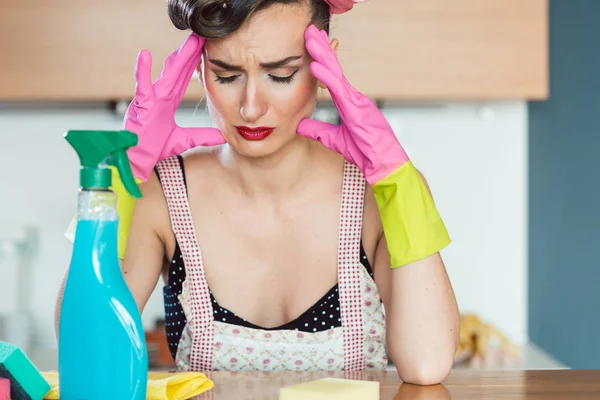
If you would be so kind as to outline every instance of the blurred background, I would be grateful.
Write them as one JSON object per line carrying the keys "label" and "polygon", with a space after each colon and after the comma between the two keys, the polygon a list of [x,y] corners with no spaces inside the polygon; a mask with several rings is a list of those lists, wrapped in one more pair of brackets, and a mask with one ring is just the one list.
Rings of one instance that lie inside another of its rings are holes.
{"label": "blurred background", "polygon": [[[592,0],[453,0],[373,0],[333,19],[332,35],[340,40],[339,58],[351,84],[377,102],[417,166],[425,174],[454,242],[443,254],[463,317],[461,350],[455,368],[600,368],[600,343],[595,336],[600,328],[600,264],[595,254],[600,242],[600,178],[597,161],[600,148],[599,90],[600,52],[596,40],[600,35],[600,2]],[[25,3],[4,0],[0,17],[0,198],[0,339],[21,345],[42,369],[56,368],[56,343],[53,320],[56,295],[73,247],[63,236],[76,210],[79,160],[61,136],[69,129],[120,129],[123,112],[134,92],[133,68],[138,51],[145,47],[153,53],[154,77],[160,72],[164,58],[188,35],[171,27],[163,0],[83,2],[65,1]],[[154,366],[169,365],[162,329],[163,302],[160,282],[143,315]],[[201,85],[194,80],[176,117],[181,126],[212,126],[203,103]],[[335,110],[324,92],[315,117],[335,121]]]}

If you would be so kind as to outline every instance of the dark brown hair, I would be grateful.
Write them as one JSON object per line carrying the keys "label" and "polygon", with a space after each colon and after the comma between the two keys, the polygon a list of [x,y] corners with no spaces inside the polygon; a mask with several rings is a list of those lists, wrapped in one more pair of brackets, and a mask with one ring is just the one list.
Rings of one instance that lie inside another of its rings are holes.
{"label": "dark brown hair", "polygon": [[168,0],[168,14],[175,27],[181,30],[190,30],[203,37],[210,39],[216,39],[224,37],[235,31],[255,13],[276,4],[305,4],[310,6],[312,11],[311,21],[317,28],[322,29],[329,33],[330,11],[329,5],[323,0]]}

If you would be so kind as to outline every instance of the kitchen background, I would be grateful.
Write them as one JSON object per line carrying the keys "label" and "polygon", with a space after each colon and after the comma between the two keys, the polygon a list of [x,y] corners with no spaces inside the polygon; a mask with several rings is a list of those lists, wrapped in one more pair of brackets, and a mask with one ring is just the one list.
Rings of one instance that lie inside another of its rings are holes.
{"label": "kitchen background", "polygon": [[[352,83],[371,90],[407,151],[427,178],[454,242],[443,254],[463,315],[472,313],[503,334],[523,352],[525,368],[600,368],[600,346],[594,336],[600,326],[600,295],[595,291],[600,275],[595,252],[600,235],[600,186],[597,171],[600,99],[596,75],[600,68],[598,44],[600,4],[594,0],[548,1],[539,0],[482,2],[462,0],[450,4],[437,0],[372,0],[341,19],[333,31],[354,40],[350,26],[363,17],[374,39],[362,37],[356,48],[384,38],[400,50],[386,53],[385,82],[377,81],[350,49],[340,57]],[[9,339],[23,346],[47,369],[55,363],[54,301],[73,248],[63,235],[76,209],[79,160],[61,136],[68,129],[120,129],[122,108],[133,91],[133,63],[139,47],[113,50],[117,54],[125,54],[126,75],[112,78],[110,69],[87,71],[82,78],[65,71],[76,67],[75,58],[89,56],[83,53],[40,66],[33,53],[4,34],[17,27],[22,6],[16,5],[0,21],[0,117],[0,168],[3,186],[0,202],[0,341]],[[183,126],[212,124],[194,93],[179,110],[176,119]],[[163,314],[160,282],[142,317],[149,333]],[[29,83],[15,80],[20,71],[17,64],[34,65]],[[324,98],[316,117],[332,118],[330,104]],[[368,23],[376,16],[390,15],[398,25]],[[85,97],[86,87],[78,88],[77,78],[88,80],[90,96]],[[119,91],[112,96],[103,92],[116,80]],[[40,52],[50,54],[67,50],[40,47]],[[154,54],[154,74],[160,70],[160,56]],[[65,7],[67,2],[59,1],[52,7]],[[397,13],[390,13],[388,7],[398,7]],[[181,35],[168,46],[177,46]],[[40,6],[39,14],[50,11]]]}

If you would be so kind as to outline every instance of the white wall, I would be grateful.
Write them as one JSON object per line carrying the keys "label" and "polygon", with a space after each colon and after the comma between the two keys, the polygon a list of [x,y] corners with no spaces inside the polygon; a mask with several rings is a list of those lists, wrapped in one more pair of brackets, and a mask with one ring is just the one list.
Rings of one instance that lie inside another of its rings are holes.
{"label": "white wall", "polygon": [[504,331],[514,342],[523,343],[527,340],[527,106],[521,101],[486,105],[459,104],[417,109],[396,108],[386,113],[400,140],[431,186],[436,203],[448,227],[453,243],[442,253],[453,284],[461,312],[475,312]]}
{"label": "white wall", "polygon": [[[427,178],[454,242],[443,254],[457,295],[461,312],[474,311],[506,332],[510,338],[518,342],[526,342],[526,240],[527,112],[524,102],[492,103],[484,108],[477,104],[457,104],[421,107],[387,107],[384,111],[410,155]],[[76,208],[78,181],[78,162],[75,154],[61,136],[67,129],[119,129],[121,118],[99,107],[41,108],[0,108],[0,170],[2,185],[0,201],[0,236],[7,236],[20,227],[29,224],[38,225],[41,232],[41,251],[32,267],[31,300],[36,326],[36,341],[41,346],[54,346],[53,317],[54,299],[65,268],[70,259],[71,246],[62,236]],[[162,313],[162,294],[157,290],[151,299],[143,318],[147,327]],[[210,123],[202,110],[184,109],[179,112],[177,119],[183,125]]]}

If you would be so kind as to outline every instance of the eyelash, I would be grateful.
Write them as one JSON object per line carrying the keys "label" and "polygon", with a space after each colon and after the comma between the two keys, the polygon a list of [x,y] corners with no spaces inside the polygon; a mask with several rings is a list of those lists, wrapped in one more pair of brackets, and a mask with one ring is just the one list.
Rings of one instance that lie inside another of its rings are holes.
{"label": "eyelash", "polygon": [[238,77],[240,75],[236,75],[228,77],[223,77],[216,75],[216,81],[220,83],[221,84],[225,84],[234,82]]}
{"label": "eyelash", "polygon": [[[270,75],[269,75],[272,80],[277,83],[281,83],[288,84],[292,82],[298,70],[295,71],[295,72],[290,75],[285,77],[281,77]],[[239,77],[239,75],[235,75],[227,77],[223,77],[216,75],[216,81],[221,84],[225,84],[232,83]]]}
{"label": "eyelash", "polygon": [[284,77],[280,77],[269,75],[274,82],[280,83],[284,83],[288,84],[292,82],[294,78],[294,77],[298,71],[297,69],[296,71],[291,74],[291,75]]}

